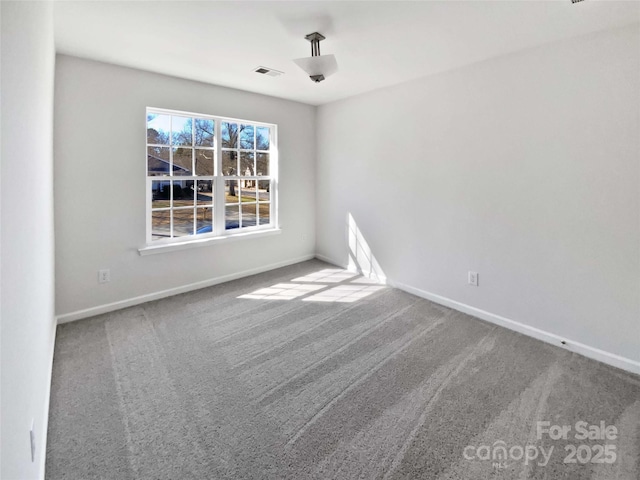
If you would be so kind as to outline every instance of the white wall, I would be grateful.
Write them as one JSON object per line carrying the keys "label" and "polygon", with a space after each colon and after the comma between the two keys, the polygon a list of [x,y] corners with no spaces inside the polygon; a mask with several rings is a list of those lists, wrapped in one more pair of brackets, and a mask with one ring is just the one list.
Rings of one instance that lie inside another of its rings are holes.
{"label": "white wall", "polygon": [[[640,75],[640,33],[637,25],[552,44],[319,107],[318,116],[317,216],[317,252],[339,264],[347,264],[346,217],[350,212],[387,277],[394,283],[450,299],[634,361],[640,361]],[[480,287],[466,285],[469,269],[480,273]]]}
{"label": "white wall", "polygon": [[[54,260],[52,126],[53,114],[54,51],[52,13],[52,4],[48,2],[3,2],[1,6],[1,118],[2,122],[1,199],[1,411],[0,429],[1,478],[6,480],[43,478],[51,364],[55,331],[54,306]],[[35,428],[36,448],[35,463],[31,461],[29,432],[33,418]]]}
{"label": "white wall", "polygon": [[[56,302],[57,315],[64,315],[137,297],[313,255],[315,248],[315,107],[251,93],[66,56],[58,55],[56,65],[55,122]],[[146,106],[217,115],[278,124],[279,142],[279,222],[283,232],[279,235],[141,257],[137,250],[145,244]],[[97,273],[102,267],[111,269],[111,283],[98,285]],[[215,59],[202,59],[215,68]],[[267,77],[256,80],[278,81]]]}

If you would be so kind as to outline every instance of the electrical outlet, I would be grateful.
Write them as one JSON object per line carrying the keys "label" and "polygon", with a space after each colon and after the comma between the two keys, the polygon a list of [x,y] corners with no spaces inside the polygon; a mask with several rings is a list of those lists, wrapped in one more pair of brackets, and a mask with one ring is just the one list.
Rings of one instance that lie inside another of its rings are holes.
{"label": "electrical outlet", "polygon": [[108,269],[100,269],[98,273],[98,282],[101,283],[106,283],[110,282],[110,270]]}
{"label": "electrical outlet", "polygon": [[30,431],[30,437],[31,457],[31,461],[34,462],[35,460],[35,449],[36,447],[35,442],[34,421],[33,419],[32,419]]}
{"label": "electrical outlet", "polygon": [[477,272],[469,271],[468,274],[468,284],[474,286],[478,286],[479,284],[479,275]]}

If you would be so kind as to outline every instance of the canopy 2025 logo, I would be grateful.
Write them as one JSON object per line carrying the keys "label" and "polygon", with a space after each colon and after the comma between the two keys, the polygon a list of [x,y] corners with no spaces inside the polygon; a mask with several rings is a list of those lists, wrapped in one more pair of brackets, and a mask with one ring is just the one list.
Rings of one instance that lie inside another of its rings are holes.
{"label": "canopy 2025 logo", "polygon": [[[563,463],[567,464],[606,463],[613,463],[617,460],[616,445],[609,443],[618,439],[618,432],[617,428],[602,421],[598,424],[590,424],[584,421],[579,421],[572,425],[553,425],[547,421],[538,421],[537,426],[537,440],[567,441],[571,439],[580,442],[603,442],[601,443],[570,443],[565,445]],[[468,445],[463,450],[463,457],[469,461],[491,461],[494,468],[503,469],[520,462],[526,465],[534,463],[541,467],[545,467],[549,462],[554,452],[555,446],[551,445],[547,446],[534,444],[508,446],[503,440],[497,440],[491,445]]]}

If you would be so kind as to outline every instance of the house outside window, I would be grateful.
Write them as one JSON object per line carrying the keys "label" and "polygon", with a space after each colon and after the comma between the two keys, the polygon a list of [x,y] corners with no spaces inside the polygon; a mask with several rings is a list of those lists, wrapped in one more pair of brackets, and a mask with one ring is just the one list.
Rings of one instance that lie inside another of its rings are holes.
{"label": "house outside window", "polygon": [[186,242],[192,239],[223,237],[277,229],[276,187],[277,183],[277,136],[276,125],[201,114],[188,113],[148,107],[146,114],[147,138],[147,245],[157,245]]}

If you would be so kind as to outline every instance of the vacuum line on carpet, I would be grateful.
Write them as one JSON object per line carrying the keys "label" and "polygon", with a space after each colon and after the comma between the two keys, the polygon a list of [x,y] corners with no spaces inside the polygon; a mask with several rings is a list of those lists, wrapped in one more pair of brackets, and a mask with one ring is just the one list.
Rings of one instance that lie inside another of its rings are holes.
{"label": "vacuum line on carpet", "polygon": [[444,389],[463,369],[466,365],[478,352],[482,350],[487,342],[490,336],[498,326],[494,326],[471,350],[447,376],[443,381],[426,405],[416,424],[407,437],[384,476],[382,480],[388,480],[398,467],[416,436],[419,429],[423,426],[426,421],[429,411]]}
{"label": "vacuum line on carpet", "polygon": [[[249,326],[223,336],[219,338],[214,340],[211,345],[215,345],[225,341],[235,336],[240,335],[249,331],[255,329],[262,327],[270,322],[277,320],[298,310],[305,308],[305,305],[296,305],[275,316],[266,319],[258,323],[254,323]],[[263,305],[259,308],[263,309]]]}
{"label": "vacuum line on carpet", "polygon": [[290,383],[292,381],[303,376],[318,365],[326,361],[332,357],[342,352],[365,337],[391,319],[396,317],[420,302],[422,300],[418,300],[409,305],[404,307],[398,311],[383,317],[382,320],[368,328],[356,337],[332,352],[320,359],[314,362],[299,372],[279,383],[260,396],[257,401],[258,403],[262,402],[279,389]]}
{"label": "vacuum line on carpet", "polygon": [[[540,394],[536,409],[534,414],[533,419],[540,419],[545,409],[546,404],[553,387],[560,377],[562,373],[560,366],[556,360],[547,370],[545,374],[546,376],[545,382],[542,390]],[[537,439],[537,423],[532,422],[530,431],[525,445],[531,445],[536,443]],[[519,479],[527,479],[532,468],[533,462],[529,463],[525,462],[522,470],[519,475]]]}
{"label": "vacuum line on carpet", "polygon": [[307,329],[297,333],[296,335],[292,337],[270,346],[266,349],[232,366],[235,369],[239,369],[243,366],[254,361],[262,356],[269,354],[269,353],[290,343],[294,343],[299,338],[321,327],[325,324],[335,319],[336,312],[329,312],[328,314],[321,316],[319,322],[314,324]]}
{"label": "vacuum line on carpet", "polygon": [[423,337],[445,321],[447,317],[445,316],[426,328],[416,336],[410,334],[410,338],[406,341],[397,349],[387,355],[376,364],[368,371],[364,373],[353,382],[348,385],[339,393],[324,405],[310,420],[305,423],[291,439],[287,442],[286,446],[291,447],[309,427],[315,423],[321,416],[342,398],[355,388],[364,382],[381,368],[392,358],[406,350],[410,345]]}

